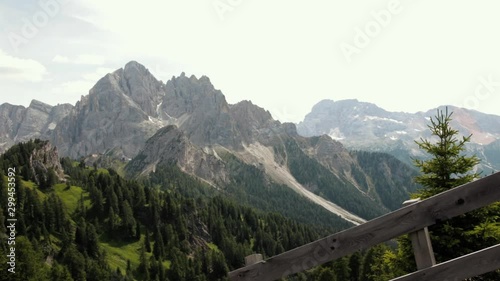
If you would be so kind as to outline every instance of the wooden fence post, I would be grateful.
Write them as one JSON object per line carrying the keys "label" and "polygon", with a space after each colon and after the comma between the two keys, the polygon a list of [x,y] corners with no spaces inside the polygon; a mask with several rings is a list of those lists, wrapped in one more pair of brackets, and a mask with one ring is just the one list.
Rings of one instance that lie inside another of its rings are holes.
{"label": "wooden fence post", "polygon": [[[423,229],[410,233],[409,232],[409,236],[411,240],[415,258],[417,269],[419,270],[431,267],[436,264],[432,245],[430,239],[428,228],[424,227]],[[420,197],[416,199],[408,200],[403,203],[403,206],[407,206],[416,203],[420,201]]]}

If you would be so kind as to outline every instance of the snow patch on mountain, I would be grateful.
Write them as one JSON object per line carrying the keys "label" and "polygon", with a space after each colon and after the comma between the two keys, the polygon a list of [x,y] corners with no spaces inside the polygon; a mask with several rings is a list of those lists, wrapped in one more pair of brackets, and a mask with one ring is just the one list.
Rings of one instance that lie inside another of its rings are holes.
{"label": "snow patch on mountain", "polygon": [[52,130],[56,128],[57,124],[52,122],[52,123],[49,124],[47,128],[50,130]]}
{"label": "snow patch on mountain", "polygon": [[338,140],[342,140],[346,138],[345,137],[342,133],[338,127],[335,128],[330,130],[330,132],[328,134],[331,138],[338,141]]}
{"label": "snow patch on mountain", "polygon": [[393,123],[403,124],[403,122],[393,119],[384,117],[372,116],[366,115],[363,121],[373,120],[382,121],[395,122]]}

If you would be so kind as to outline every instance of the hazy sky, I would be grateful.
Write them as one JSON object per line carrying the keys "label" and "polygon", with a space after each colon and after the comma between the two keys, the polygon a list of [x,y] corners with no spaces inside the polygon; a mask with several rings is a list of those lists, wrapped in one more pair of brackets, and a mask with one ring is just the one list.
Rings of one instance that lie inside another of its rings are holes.
{"label": "hazy sky", "polygon": [[481,1],[424,1],[338,1],[324,0],[310,1],[272,0],[160,0],[156,1],[66,0],[1,0],[0,7],[0,101],[27,106],[33,98],[50,104],[65,103],[75,104],[104,75],[124,66],[128,61],[135,60],[143,64],[159,79],[165,81],[182,73],[208,76],[216,88],[223,92],[230,104],[247,99],[268,110],[279,120],[298,122],[310,111],[313,105],[323,99],[337,100],[351,98],[374,103],[390,111],[416,112],[447,104],[462,106],[500,115],[500,4],[499,0]]}

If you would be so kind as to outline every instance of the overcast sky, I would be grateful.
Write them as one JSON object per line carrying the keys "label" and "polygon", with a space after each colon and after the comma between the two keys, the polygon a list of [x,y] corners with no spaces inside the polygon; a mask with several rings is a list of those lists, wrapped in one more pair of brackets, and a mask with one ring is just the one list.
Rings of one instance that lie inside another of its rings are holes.
{"label": "overcast sky", "polygon": [[0,8],[0,101],[27,106],[33,98],[50,104],[67,103],[75,104],[104,75],[124,66],[128,61],[135,60],[143,64],[159,79],[165,81],[182,73],[208,76],[216,88],[223,92],[230,104],[247,99],[268,110],[279,120],[298,122],[322,99],[338,100],[351,98],[374,103],[390,111],[425,111],[440,105],[451,104],[500,115],[500,15],[500,2],[496,0],[484,1],[424,1],[372,1],[210,0],[106,1],[98,0],[1,0]]}

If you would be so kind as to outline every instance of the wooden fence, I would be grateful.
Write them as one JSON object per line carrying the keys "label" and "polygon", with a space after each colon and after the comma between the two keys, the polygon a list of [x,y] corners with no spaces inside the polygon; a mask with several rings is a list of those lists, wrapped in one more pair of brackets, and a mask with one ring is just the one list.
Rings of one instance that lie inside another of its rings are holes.
{"label": "wooden fence", "polygon": [[229,273],[229,280],[234,281],[273,281],[295,273],[301,272],[322,264],[373,246],[411,232],[412,242],[416,256],[419,270],[413,273],[395,279],[392,281],[404,281],[461,280],[495,270],[500,268],[500,245],[495,246],[439,264],[435,265],[433,259],[432,246],[429,241],[426,227],[440,221],[448,219],[491,204],[500,200],[500,172],[492,175],[455,188],[422,201],[414,202],[395,211],[362,224],[291,250],[270,258],[265,261],[253,258],[249,258],[253,263]]}

